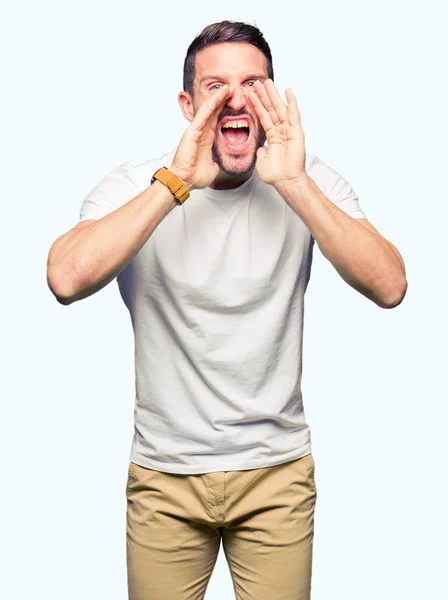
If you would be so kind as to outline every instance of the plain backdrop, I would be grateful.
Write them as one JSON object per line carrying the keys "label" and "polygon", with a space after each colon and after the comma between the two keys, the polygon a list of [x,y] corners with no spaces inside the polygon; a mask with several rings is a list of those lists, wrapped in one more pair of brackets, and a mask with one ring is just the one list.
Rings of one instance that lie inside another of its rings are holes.
{"label": "plain backdrop", "polygon": [[[1,463],[0,596],[5,599],[124,600],[126,596],[125,535],[125,486],[133,425],[134,382],[133,339],[130,319],[114,281],[96,295],[67,307],[58,304],[46,285],[46,261],[51,242],[76,224],[84,196],[111,170],[126,161],[135,165],[175,149],[187,124],[177,104],[187,47],[204,26],[227,18],[257,24],[270,44],[274,59],[275,82],[283,98],[285,87],[293,88],[301,112],[307,152],[316,154],[350,181],[370,222],[400,250],[405,261],[409,286],[404,302],[393,310],[381,309],[346,284],[316,246],[305,306],[303,395],[307,420],[311,428],[318,494],[316,511],[312,600],[446,600],[448,593],[445,569],[447,561],[447,328],[446,307],[447,141],[446,14],[443,2],[382,1],[173,2],[82,0],[75,2],[2,0],[0,24],[1,76],[1,223],[2,289],[0,457]],[[206,594],[207,600],[234,599],[231,579],[222,548]]]}

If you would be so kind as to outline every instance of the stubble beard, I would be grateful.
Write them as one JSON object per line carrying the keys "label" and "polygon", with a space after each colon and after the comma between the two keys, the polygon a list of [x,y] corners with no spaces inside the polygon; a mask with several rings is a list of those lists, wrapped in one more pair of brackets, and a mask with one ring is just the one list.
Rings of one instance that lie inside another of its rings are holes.
{"label": "stubble beard", "polygon": [[257,150],[265,144],[266,139],[266,135],[263,129],[260,126],[254,150],[252,151],[251,160],[247,166],[247,161],[250,155],[250,151],[245,155],[235,155],[233,156],[229,153],[222,153],[218,151],[216,137],[212,147],[212,157],[213,159],[224,173],[230,176],[242,176],[252,172],[255,166],[257,158]]}

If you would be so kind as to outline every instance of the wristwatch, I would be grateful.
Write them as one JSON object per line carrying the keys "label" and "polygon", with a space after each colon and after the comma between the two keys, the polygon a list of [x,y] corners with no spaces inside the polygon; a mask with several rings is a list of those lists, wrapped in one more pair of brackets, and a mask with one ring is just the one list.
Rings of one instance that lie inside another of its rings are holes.
{"label": "wristwatch", "polygon": [[187,187],[182,180],[164,166],[157,170],[154,174],[151,180],[151,186],[156,179],[168,187],[174,196],[176,201],[178,205],[182,205],[190,195],[189,191]]}

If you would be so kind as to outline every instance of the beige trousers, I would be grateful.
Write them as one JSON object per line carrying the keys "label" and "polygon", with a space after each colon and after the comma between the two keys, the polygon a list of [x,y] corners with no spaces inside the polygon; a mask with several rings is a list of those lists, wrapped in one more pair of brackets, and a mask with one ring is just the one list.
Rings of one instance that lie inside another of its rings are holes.
{"label": "beige trousers", "polygon": [[301,458],[271,467],[242,471],[215,472],[193,475],[172,474],[149,469],[130,462],[126,491],[127,501],[127,522],[126,533],[129,600],[203,600],[219,552],[221,540],[233,583],[236,600],[310,600],[315,505],[317,496],[314,475],[314,461],[311,453]]}

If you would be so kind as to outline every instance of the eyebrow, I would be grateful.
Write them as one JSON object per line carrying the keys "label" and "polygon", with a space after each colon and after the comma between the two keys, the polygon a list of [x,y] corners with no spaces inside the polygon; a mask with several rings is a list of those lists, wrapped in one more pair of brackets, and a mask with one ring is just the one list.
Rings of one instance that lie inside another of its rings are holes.
{"label": "eyebrow", "polygon": [[[200,79],[199,84],[201,84],[206,81],[211,80],[216,80],[214,79],[220,80],[225,79],[225,77],[218,75],[210,75]],[[254,79],[266,79],[266,75],[262,74],[251,74],[253,75],[249,75],[244,78],[245,80]]]}

